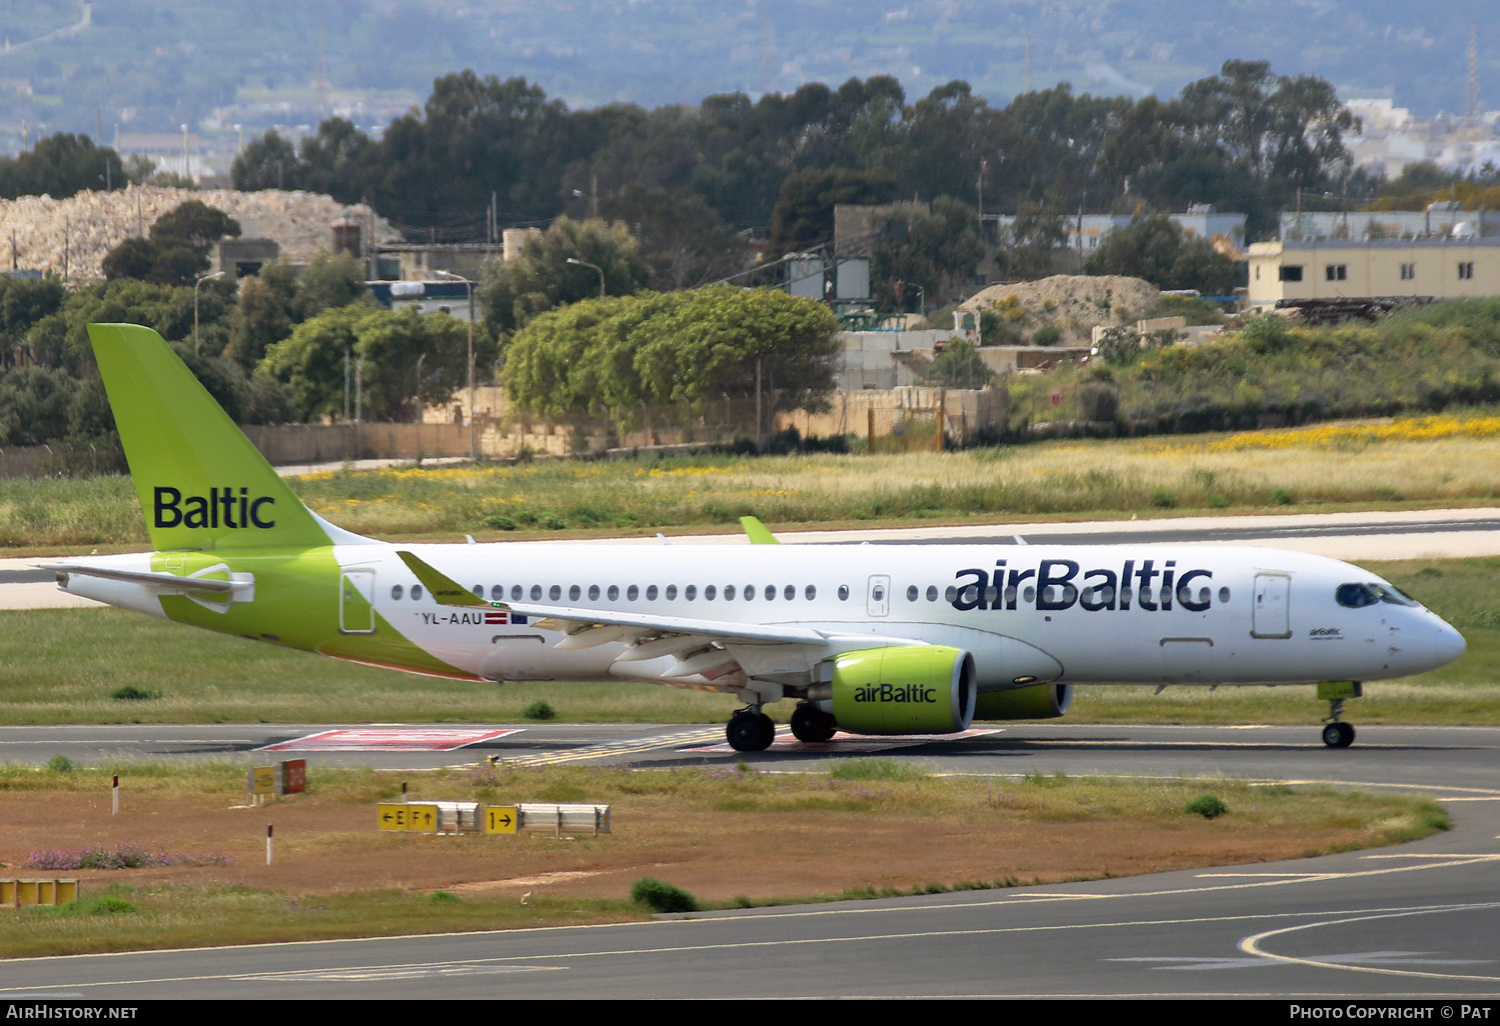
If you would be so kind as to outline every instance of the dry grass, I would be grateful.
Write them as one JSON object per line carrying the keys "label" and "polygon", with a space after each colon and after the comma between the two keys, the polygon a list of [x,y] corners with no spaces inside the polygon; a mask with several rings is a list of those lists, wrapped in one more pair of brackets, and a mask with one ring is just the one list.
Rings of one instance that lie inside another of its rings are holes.
{"label": "dry grass", "polygon": [[[612,834],[560,842],[546,835],[447,837],[376,832],[374,803],[398,793],[401,774],[316,767],[308,794],[254,810],[236,809],[244,769],[219,764],[135,767],[125,779],[126,799],[120,817],[108,815],[108,778],[100,772],[61,773],[0,766],[0,858],[15,867],[36,850],[128,841],[151,850],[227,852],[233,864],[82,871],[85,901],[69,911],[0,910],[0,956],[485,929],[645,918],[626,898],[634,880],[650,875],[684,888],[708,906],[754,905],[1052,882],[1301,857],[1411,840],[1448,827],[1446,815],[1428,799],[1248,784],[1237,780],[1117,780],[1044,776],[996,780],[889,771],[882,759],[861,773],[768,774],[726,765],[660,770],[475,767],[422,775],[413,796],[492,803],[589,800],[612,805]],[[1209,792],[1224,800],[1230,811],[1211,821],[1183,811],[1189,801]],[[264,822],[276,822],[277,864],[264,865]],[[92,904],[101,894],[129,904],[133,911]]]}

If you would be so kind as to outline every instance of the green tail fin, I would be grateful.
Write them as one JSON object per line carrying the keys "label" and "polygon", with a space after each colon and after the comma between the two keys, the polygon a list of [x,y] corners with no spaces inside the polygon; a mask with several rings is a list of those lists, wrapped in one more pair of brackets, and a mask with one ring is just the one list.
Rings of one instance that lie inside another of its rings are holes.
{"label": "green tail fin", "polygon": [[155,550],[257,547],[310,547],[330,544],[331,537],[160,336],[150,328],[126,324],[91,324],[87,328]]}

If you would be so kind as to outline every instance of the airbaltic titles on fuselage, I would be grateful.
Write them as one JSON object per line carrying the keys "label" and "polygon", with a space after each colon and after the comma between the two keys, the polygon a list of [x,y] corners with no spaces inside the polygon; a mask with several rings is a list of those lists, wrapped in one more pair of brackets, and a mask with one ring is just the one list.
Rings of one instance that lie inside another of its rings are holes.
{"label": "airbaltic titles on fuselage", "polygon": [[[1119,570],[1104,568],[1081,570],[1081,564],[1071,559],[1043,559],[1035,569],[1007,568],[1007,560],[998,560],[993,571],[977,567],[956,571],[956,587],[950,604],[957,610],[1016,610],[1019,603],[1044,611],[1062,611],[1077,605],[1087,611],[1130,610],[1133,602],[1144,611],[1171,611],[1175,605],[1190,612],[1206,612],[1214,599],[1210,586],[1213,574],[1205,569],[1177,570],[1176,560],[1166,560],[1159,570],[1154,559],[1125,560]],[[1219,600],[1228,600],[1222,589]]]}

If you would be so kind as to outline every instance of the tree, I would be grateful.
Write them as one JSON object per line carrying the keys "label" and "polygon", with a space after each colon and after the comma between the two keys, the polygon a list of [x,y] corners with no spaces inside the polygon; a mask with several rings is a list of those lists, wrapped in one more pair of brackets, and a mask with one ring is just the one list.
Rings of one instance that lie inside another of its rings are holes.
{"label": "tree", "polygon": [[1215,250],[1209,241],[1201,238],[1184,238],[1181,229],[1164,214],[1135,217],[1128,226],[1109,232],[1083,266],[1084,273],[1094,275],[1121,275],[1143,279],[1163,289],[1196,289],[1207,294],[1222,295],[1231,292],[1237,280],[1237,270],[1232,260]]}
{"label": "tree", "polygon": [[148,239],[128,238],[105,255],[102,268],[107,279],[132,278],[166,285],[194,285],[199,274],[210,266],[207,254],[218,241],[226,237],[237,237],[241,230],[239,223],[229,215],[193,199],[162,215],[153,225]]}
{"label": "tree", "polygon": [[125,169],[118,156],[112,149],[96,147],[88,136],[59,133],[39,140],[34,150],[12,157],[0,158],[0,197],[14,199],[22,195],[51,195],[55,200],[70,197],[83,190],[122,189],[128,184]]}
{"label": "tree", "polygon": [[906,230],[900,241],[889,243],[875,250],[871,262],[871,276],[879,310],[911,310],[922,294],[930,308],[943,305],[945,290],[958,279],[971,281],[983,252],[975,210],[966,203],[945,195],[935,199],[926,213],[917,206],[904,206],[881,219],[886,225],[905,224]]}
{"label": "tree", "polygon": [[259,138],[252,140],[234,160],[231,170],[231,178],[235,189],[243,191],[257,191],[269,189],[294,189],[300,187],[302,168],[294,145],[271,129]]}
{"label": "tree", "polygon": [[816,246],[832,241],[834,228],[834,205],[839,204],[873,205],[889,202],[895,195],[896,182],[894,176],[882,168],[863,171],[840,168],[809,169],[791,174],[782,183],[779,197],[771,216],[771,257]]}
{"label": "tree", "polygon": [[374,301],[365,283],[365,266],[348,252],[332,253],[326,250],[320,250],[314,254],[298,279],[291,305],[291,313],[294,320],[299,322],[315,316],[324,310],[354,304],[373,305]]}
{"label": "tree", "polygon": [[0,445],[39,445],[63,437],[68,427],[68,409],[77,388],[77,381],[63,371],[37,366],[26,366],[12,369],[0,376]]}
{"label": "tree", "polygon": [[600,295],[600,274],[587,265],[567,263],[570,258],[596,265],[602,269],[605,295],[628,295],[642,290],[650,280],[651,272],[635,240],[622,224],[609,225],[600,220],[577,221],[559,216],[548,231],[528,238],[518,258],[511,262],[491,261],[486,267],[475,297],[492,332],[509,334],[547,310]]}
{"label": "tree", "polygon": [[934,359],[923,381],[934,386],[967,389],[982,389],[993,379],[993,373],[984,362],[974,344],[965,339],[956,337],[947,341],[942,351]]}
{"label": "tree", "polygon": [[[417,397],[428,403],[446,402],[467,379],[467,325],[444,314],[420,315],[413,311],[395,312],[356,304],[329,308],[297,326],[288,338],[269,347],[261,369],[289,387],[295,404],[306,416],[342,416],[345,398],[345,359],[348,355],[351,390],[357,360],[364,359],[360,370],[362,414],[368,419],[389,419],[398,415],[403,405]],[[492,365],[496,346],[481,326],[473,338],[476,366]]]}
{"label": "tree", "polygon": [[26,334],[36,322],[60,309],[67,296],[66,288],[57,277],[49,275],[39,279],[0,277],[0,361],[9,362],[16,347],[21,344]]}
{"label": "tree", "polygon": [[538,316],[516,333],[508,348],[501,379],[513,401],[540,414],[558,417],[610,414],[620,423],[630,423],[640,405],[712,403],[723,395],[752,393],[758,382],[777,408],[817,408],[834,385],[834,362],[840,352],[836,320],[825,305],[776,290],[743,290],[724,285],[691,291],[583,301]]}
{"label": "tree", "polygon": [[1048,276],[1055,272],[1054,257],[1058,249],[1062,247],[1068,235],[1061,215],[1036,203],[1022,203],[997,256],[1003,273],[1009,279],[1028,280]]}
{"label": "tree", "polygon": [[[86,332],[89,323],[136,323],[154,328],[169,342],[192,338],[194,289],[120,278],[87,287],[70,296],[57,311],[38,320],[27,333],[23,344],[33,360],[44,366],[64,369],[74,377],[87,378],[96,374],[92,349]],[[212,353],[220,351],[227,340],[226,319],[233,302],[233,286],[217,281],[205,281],[199,290],[202,351]]]}
{"label": "tree", "polygon": [[653,268],[653,287],[663,291],[694,287],[732,274],[744,266],[747,256],[746,246],[700,195],[689,191],[627,186],[601,203],[601,212],[610,220],[629,225],[644,258]]}
{"label": "tree", "polygon": [[258,275],[246,278],[240,285],[239,296],[230,320],[230,341],[224,353],[247,371],[252,370],[262,361],[267,347],[288,337],[294,324],[293,305],[297,281],[290,267],[280,262],[264,265]]}

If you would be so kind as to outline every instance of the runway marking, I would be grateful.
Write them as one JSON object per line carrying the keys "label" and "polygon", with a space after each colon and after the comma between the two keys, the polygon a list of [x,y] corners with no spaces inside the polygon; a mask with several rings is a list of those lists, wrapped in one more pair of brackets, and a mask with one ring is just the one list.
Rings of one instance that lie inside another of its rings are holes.
{"label": "runway marking", "polygon": [[[1268,968],[1274,966],[1276,962],[1256,957],[1167,956],[1135,956],[1101,959],[1110,962],[1149,962],[1164,963],[1150,967],[1154,970],[1195,971],[1246,968]],[[1441,965],[1464,965],[1485,964],[1493,960],[1479,959],[1449,959],[1425,957],[1435,953],[1412,951],[1373,951],[1317,956],[1318,961],[1345,967],[1360,963],[1395,963]]]}
{"label": "runway marking", "polygon": [[[430,972],[445,966],[479,966],[571,960],[701,952],[727,952],[751,949],[866,943],[960,937],[974,937],[1087,930],[1175,926],[1197,924],[1295,918],[1313,915],[1341,914],[1324,911],[1193,917],[986,928],[893,932],[864,935],[746,941],[516,955],[426,963],[420,967]],[[141,979],[115,979],[110,981],[55,983],[33,988],[10,988],[15,992],[72,987],[122,986],[230,980],[258,980],[270,975],[289,975],[299,971],[289,971],[285,974],[249,973],[221,973]],[[408,962],[325,970],[321,971],[368,974],[394,969],[399,971],[413,968]],[[1380,918],[1382,912],[1394,915],[1417,914],[1408,910],[1376,910],[1376,914],[1363,918]],[[660,928],[666,923],[633,925]],[[706,920],[678,920],[688,925]],[[1276,930],[1257,936],[1270,936],[1286,930]],[[1449,907],[1441,906],[1424,911],[1444,911]],[[135,953],[153,955],[160,952]]]}
{"label": "runway marking", "polygon": [[533,767],[635,754],[704,741],[724,735],[722,726],[692,731],[683,731],[631,741],[602,743],[566,752],[549,752],[508,757],[501,760],[504,764]]}
{"label": "runway marking", "polygon": [[399,729],[340,729],[324,731],[260,747],[256,751],[276,752],[285,751],[328,751],[351,752],[390,751],[413,752],[445,752],[517,733],[524,728],[514,728],[493,730],[452,728],[403,728]]}
{"label": "runway marking", "polygon": [[1500,982],[1500,976],[1451,974],[1344,964],[1276,954],[1262,949],[1261,944],[1270,938],[1304,930],[1327,926],[1447,912],[1474,911],[1500,908],[1500,902],[1494,902],[1397,910],[1383,910],[1373,914],[1354,916],[1298,925],[1269,931],[1243,938],[1239,943],[1238,948],[1247,954],[1282,963],[1376,974],[1405,976],[1429,979],[1457,980],[1480,982]]}
{"label": "runway marking", "polygon": [[357,968],[271,972],[235,977],[242,980],[277,982],[370,982],[526,972],[564,971],[564,966],[513,965],[485,964],[476,962],[394,965]]}

